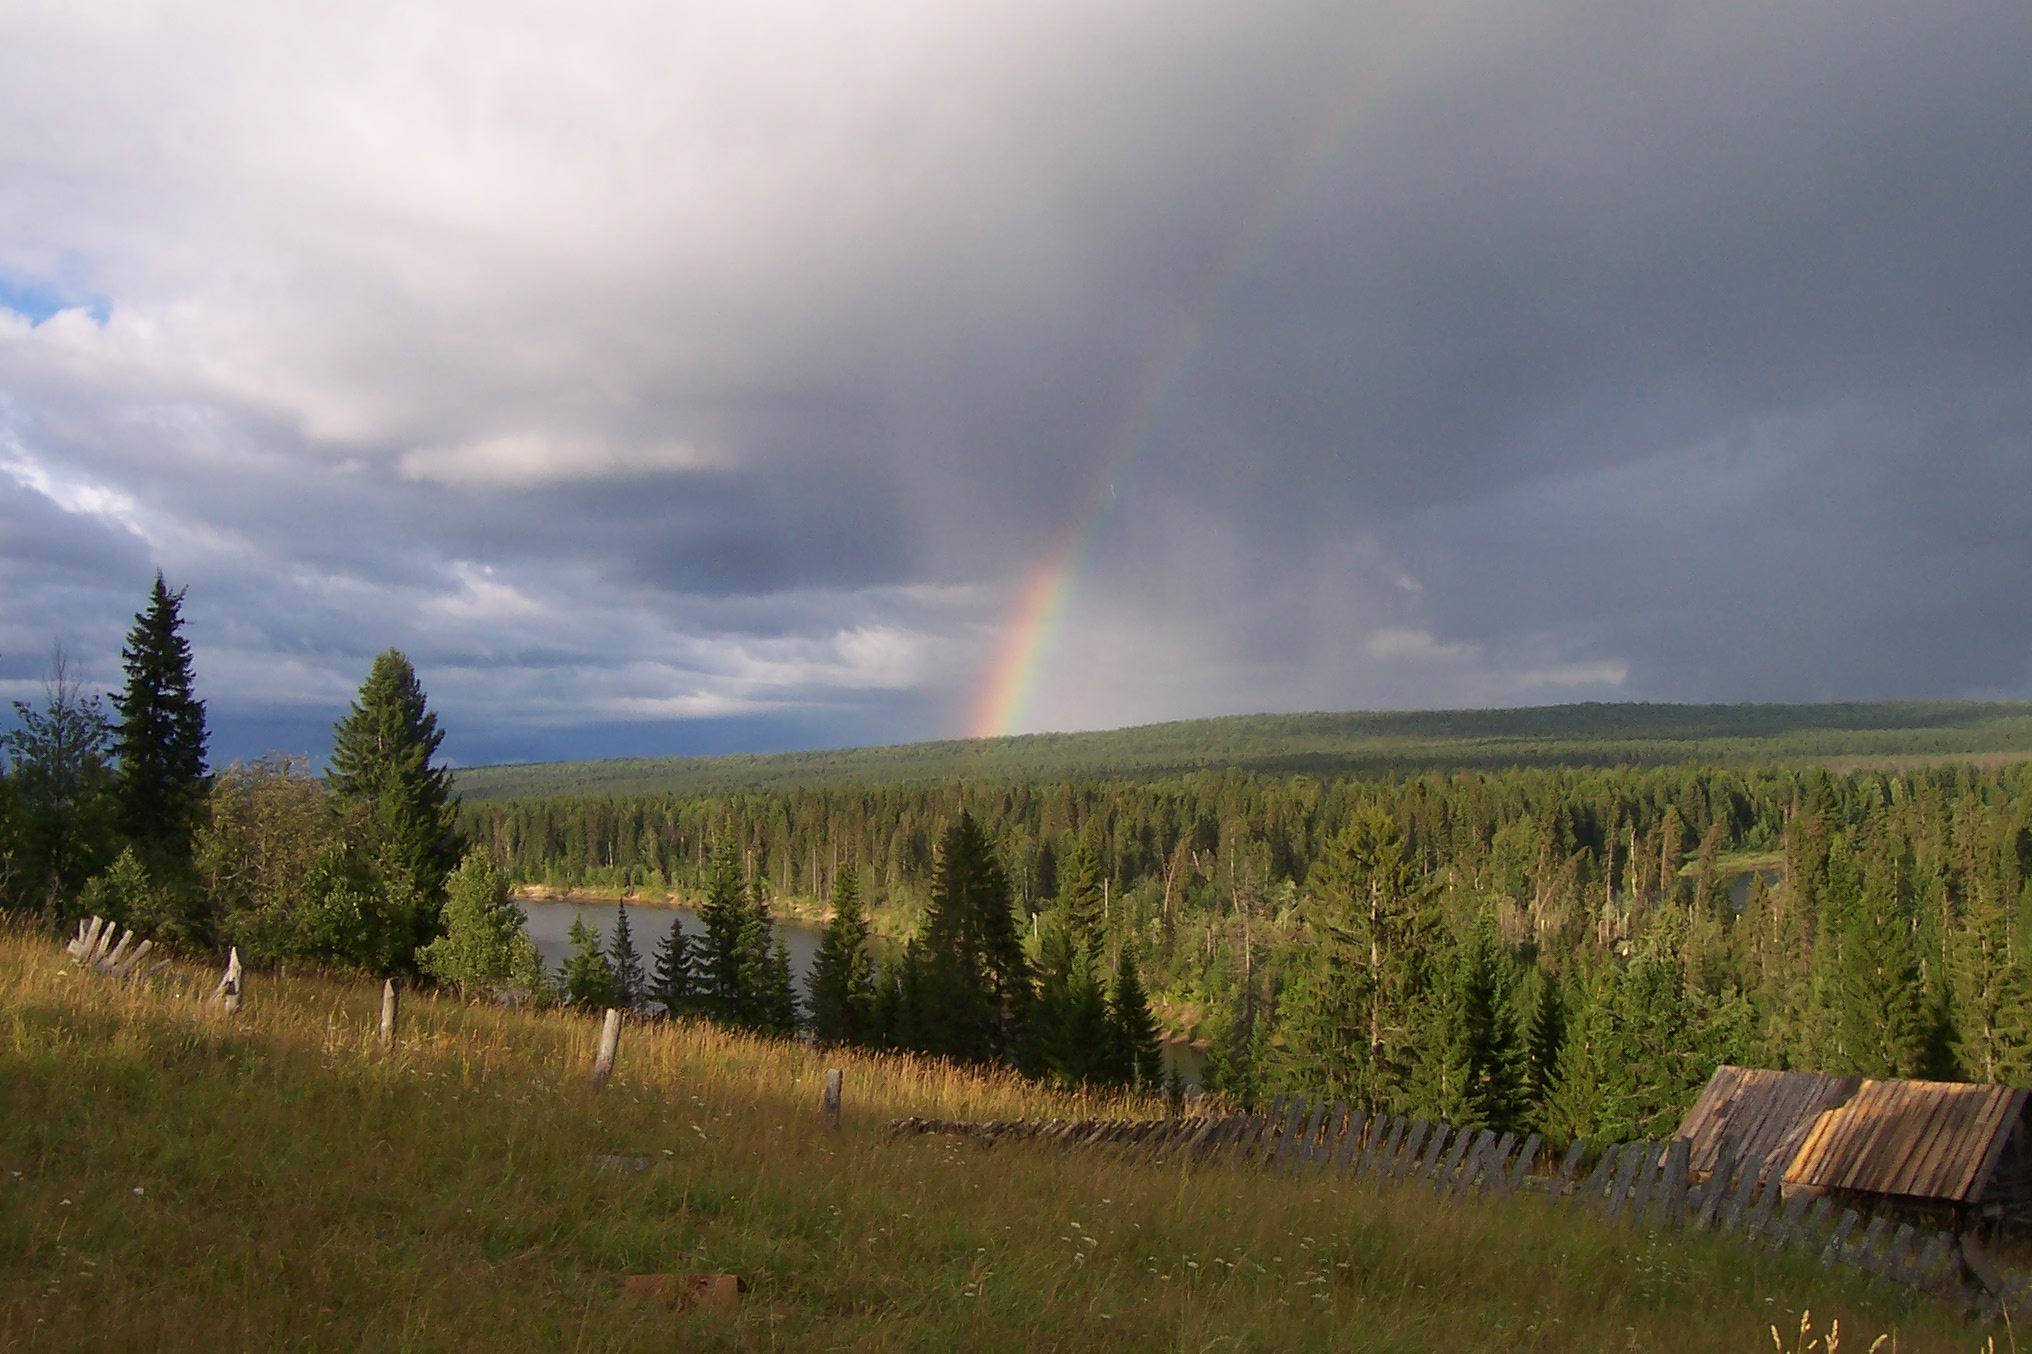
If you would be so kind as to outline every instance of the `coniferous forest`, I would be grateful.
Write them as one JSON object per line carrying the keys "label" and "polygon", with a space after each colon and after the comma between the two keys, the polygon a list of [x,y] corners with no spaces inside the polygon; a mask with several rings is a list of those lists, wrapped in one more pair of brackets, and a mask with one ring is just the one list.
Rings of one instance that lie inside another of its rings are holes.
{"label": "coniferous forest", "polygon": [[[1010,1066],[1063,1084],[1158,1085],[1160,1031],[1201,1044],[1207,1088],[1246,1105],[1286,1090],[1450,1121],[1602,1140],[1665,1133],[1718,1062],[2022,1084],[2032,1075],[2032,765],[2004,758],[1848,769],[1809,764],[1542,765],[1319,776],[1238,767],[1129,775],[839,780],[754,789],[457,801],[457,783],[436,757],[444,736],[411,663],[394,649],[377,656],[350,709],[338,713],[324,773],[295,756],[213,769],[176,593],[158,577],[131,630],[110,712],[57,654],[41,702],[18,702],[0,749],[0,904],[51,926],[103,914],[190,955],[237,949],[254,966],[296,961],[410,976],[465,996],[625,1006],[764,1032]],[[561,970],[545,972],[511,897],[518,883],[677,899],[697,907],[702,932],[635,936],[624,908],[604,943],[582,926]],[[827,918],[802,997],[775,920],[788,910]],[[1558,715],[1569,741],[1591,714]]]}

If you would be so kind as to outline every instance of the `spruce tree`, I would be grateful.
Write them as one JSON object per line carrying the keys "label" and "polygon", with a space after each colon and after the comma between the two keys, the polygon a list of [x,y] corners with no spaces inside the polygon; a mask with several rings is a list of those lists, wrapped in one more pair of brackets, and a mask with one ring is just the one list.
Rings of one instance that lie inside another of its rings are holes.
{"label": "spruce tree", "polygon": [[567,936],[572,948],[561,970],[559,981],[564,1000],[571,1005],[583,1008],[598,1009],[616,1005],[616,987],[613,973],[607,957],[601,952],[599,934],[586,924],[582,916],[576,916]]}
{"label": "spruce tree", "polygon": [[1566,1002],[1559,978],[1541,969],[1537,973],[1537,989],[1531,1004],[1526,1039],[1526,1092],[1533,1109],[1533,1122],[1542,1129],[1546,1124],[1545,1114],[1552,1095],[1560,1058],[1567,1036]]}
{"label": "spruce tree", "polygon": [[654,959],[653,984],[649,997],[668,1015],[674,1017],[690,1014],[696,1005],[694,962],[691,943],[683,930],[680,917],[673,916],[666,935],[659,943]]}
{"label": "spruce tree", "polygon": [[462,853],[449,770],[430,764],[444,738],[407,657],[392,648],[377,657],[348,715],[336,725],[327,783],[336,809],[356,814],[365,824],[367,853],[378,877],[384,923],[392,932],[409,931],[407,944],[390,947],[400,956],[435,936],[445,880]]}
{"label": "spruce tree", "polygon": [[1075,942],[1085,949],[1090,959],[1099,959],[1104,941],[1103,912],[1104,892],[1100,862],[1094,847],[1081,835],[1058,867],[1059,892],[1056,901]]}
{"label": "spruce tree", "polygon": [[809,986],[809,1001],[813,1034],[821,1044],[860,1043],[870,1040],[875,994],[874,966],[866,951],[870,928],[860,896],[857,872],[851,862],[840,870],[834,881],[830,916],[813,960]]}
{"label": "spruce tree", "polygon": [[1116,1050],[1115,1061],[1122,1082],[1136,1088],[1148,1088],[1159,1084],[1164,1073],[1158,1026],[1151,1012],[1132,952],[1126,944],[1121,949],[1109,1004],[1111,1031]]}
{"label": "spruce tree", "polygon": [[942,836],[934,870],[929,910],[924,928],[914,945],[922,964],[921,1007],[915,1014],[921,1051],[966,1060],[984,1061],[1014,1057],[1027,1013],[1030,994],[1028,969],[1015,928],[1007,879],[986,837],[970,813],[964,810]]}
{"label": "spruce tree", "polygon": [[155,861],[180,866],[190,863],[191,837],[200,817],[207,789],[205,704],[195,696],[190,647],[180,632],[183,590],[170,591],[158,570],[147,607],[137,615],[122,653],[126,682],[112,703],[120,715],[114,746],[118,767],[115,785],[121,823],[125,833]]}
{"label": "spruce tree", "polygon": [[749,918],[738,864],[729,843],[723,839],[714,846],[709,864],[705,898],[699,912],[704,931],[698,965],[700,1003],[705,1014],[716,1020],[732,1023],[738,1020],[749,1004],[743,969],[743,935]]}
{"label": "spruce tree", "polygon": [[86,881],[115,857],[117,808],[107,754],[113,734],[98,697],[86,695],[60,646],[53,650],[41,705],[12,702],[17,727],[0,734],[0,750],[8,764],[15,819],[11,857],[0,863],[10,873],[9,892],[14,906],[62,913]]}
{"label": "spruce tree", "polygon": [[1113,1027],[1104,989],[1094,971],[1094,962],[1062,906],[1054,906],[1042,922],[1039,940],[1039,985],[1024,1035],[1021,1063],[1027,1071],[1047,1074],[1070,1086],[1091,1082],[1126,1084],[1133,1076],[1133,1066],[1122,1059],[1123,1044]]}
{"label": "spruce tree", "polygon": [[641,1004],[646,995],[644,973],[640,957],[633,944],[626,902],[618,902],[617,907],[617,921],[608,941],[607,956],[615,987],[616,1004],[631,1009]]}

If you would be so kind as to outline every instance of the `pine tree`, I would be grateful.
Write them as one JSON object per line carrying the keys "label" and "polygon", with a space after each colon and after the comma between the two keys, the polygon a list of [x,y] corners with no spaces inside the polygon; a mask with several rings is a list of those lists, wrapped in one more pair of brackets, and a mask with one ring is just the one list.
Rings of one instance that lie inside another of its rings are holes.
{"label": "pine tree", "polygon": [[587,925],[582,916],[576,916],[567,936],[572,948],[558,978],[564,999],[570,1005],[592,1010],[616,1005],[615,980],[609,961],[601,951],[599,934]]}
{"label": "pine tree", "polygon": [[812,1030],[820,1044],[867,1043],[872,1033],[875,980],[874,966],[866,951],[870,925],[860,897],[857,872],[850,862],[835,877],[831,903],[832,911],[812,963],[809,991]]}
{"label": "pine tree", "polygon": [[632,942],[632,933],[625,901],[617,904],[617,922],[608,940],[607,956],[614,983],[615,1004],[630,1009],[640,1005],[646,996],[644,974],[640,957]]}
{"label": "pine tree", "polygon": [[183,590],[170,591],[158,570],[147,609],[137,614],[122,655],[127,683],[112,702],[120,716],[114,748],[118,763],[116,789],[122,828],[153,859],[177,866],[189,865],[192,834],[198,822],[206,794],[206,705],[195,697],[190,648],[180,632]]}
{"label": "pine tree", "polygon": [[1115,1047],[1115,1065],[1121,1080],[1132,1087],[1147,1088],[1159,1084],[1164,1073],[1158,1026],[1153,1016],[1130,948],[1125,944],[1121,950],[1109,1003],[1111,1030]]}
{"label": "pine tree", "polygon": [[793,1037],[798,1031],[800,1019],[788,949],[783,939],[778,935],[770,945],[757,1002],[757,1024],[763,1031],[783,1037]]}
{"label": "pine tree", "polygon": [[782,1004],[790,991],[787,958],[779,965],[775,946],[774,924],[762,879],[758,874],[745,903],[738,940],[738,995],[730,1020],[743,1027],[786,1034],[795,1028],[795,1009],[792,1005],[786,1029]]}
{"label": "pine tree", "polygon": [[408,659],[393,648],[378,656],[347,717],[336,725],[327,782],[336,808],[357,813],[366,824],[368,854],[379,880],[381,919],[395,942],[387,947],[403,962],[415,947],[435,937],[445,880],[462,853],[449,770],[430,764],[443,738]]}
{"label": "pine tree", "polygon": [[682,928],[681,919],[673,915],[668,931],[657,947],[650,1000],[660,1005],[667,1015],[674,1017],[690,1014],[697,1004],[692,947]]}

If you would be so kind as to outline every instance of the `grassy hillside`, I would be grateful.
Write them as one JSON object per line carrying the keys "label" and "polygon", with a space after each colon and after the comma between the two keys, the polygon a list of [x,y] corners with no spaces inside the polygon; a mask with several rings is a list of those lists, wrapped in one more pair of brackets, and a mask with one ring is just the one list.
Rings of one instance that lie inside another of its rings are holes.
{"label": "grassy hillside", "polygon": [[974,778],[1035,781],[1099,777],[1157,777],[1210,767],[1323,776],[1522,766],[1649,764],[1695,761],[1715,765],[1932,760],[1953,757],[2032,757],[2032,703],[1900,702],[1820,705],[1691,705],[1589,704],[1506,710],[1258,715],[1184,721],[1101,732],[1030,735],[814,752],[698,758],[632,758],[471,768],[458,773],[459,792],[468,798],[778,789],[829,783]]}
{"label": "grassy hillside", "polygon": [[[0,1349],[967,1349],[1722,1350],[1793,1349],[1803,1307],[1857,1351],[1891,1331],[1900,1350],[1979,1349],[1979,1336],[1942,1309],[1895,1290],[1712,1238],[1644,1238],[1543,1199],[1440,1202],[1418,1187],[1057,1153],[1040,1146],[889,1137],[885,1121],[904,1114],[974,1117],[1106,1112],[1012,1081],[903,1060],[845,1055],[847,1123],[829,1133],[814,1112],[824,1059],[806,1050],[686,1026],[629,1029],[615,1082],[599,1095],[583,1085],[595,1027],[577,1018],[415,1000],[395,1051],[374,1046],[375,989],[346,981],[254,975],[238,1019],[205,1016],[191,996],[121,990],[71,970],[53,943],[0,933]],[[670,1315],[623,1301],[621,1276],[646,1271],[735,1271],[753,1286],[735,1316]],[[592,1170],[588,1153],[644,1154],[659,1163],[638,1176]]]}

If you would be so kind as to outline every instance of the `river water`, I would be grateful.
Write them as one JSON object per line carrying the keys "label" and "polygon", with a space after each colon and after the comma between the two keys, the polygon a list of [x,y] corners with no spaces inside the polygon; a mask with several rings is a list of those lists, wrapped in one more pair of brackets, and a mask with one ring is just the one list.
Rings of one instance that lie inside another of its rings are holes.
{"label": "river water", "polygon": [[[519,901],[526,923],[546,969],[555,974],[570,953],[569,929],[577,916],[599,935],[602,948],[618,917],[616,902]],[[674,920],[695,943],[704,936],[703,924],[694,910],[682,907],[626,905],[632,944],[643,961],[645,973],[653,971],[654,953]],[[810,969],[821,935],[820,927],[794,920],[778,918],[775,930],[788,952],[793,982],[800,998],[806,996]],[[1205,1061],[1201,1052],[1182,1042],[1166,1041],[1163,1046],[1167,1070],[1176,1071],[1188,1085],[1197,1085]]]}

